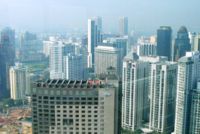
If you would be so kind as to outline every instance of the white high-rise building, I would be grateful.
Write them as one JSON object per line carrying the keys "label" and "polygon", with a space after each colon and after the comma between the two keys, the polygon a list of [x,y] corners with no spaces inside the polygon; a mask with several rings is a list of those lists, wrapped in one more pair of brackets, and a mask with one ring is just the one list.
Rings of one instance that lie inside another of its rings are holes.
{"label": "white high-rise building", "polygon": [[51,36],[50,38],[49,36],[49,40],[47,40],[43,41],[43,53],[47,58],[50,54],[50,49],[52,45],[54,45],[57,40],[56,37]]}
{"label": "white high-rise building", "polygon": [[128,18],[126,17],[122,17],[120,18],[119,19],[119,33],[121,36],[128,35]]}
{"label": "white high-rise building", "polygon": [[149,128],[157,132],[164,133],[169,133],[173,132],[174,125],[175,109],[176,88],[177,64],[172,62],[166,62],[168,61],[163,62],[154,63],[151,65],[150,78],[150,105],[149,126]]}
{"label": "white high-rise building", "polygon": [[149,85],[150,65],[153,63],[161,61],[166,61],[168,57],[141,57],[135,58],[130,57],[126,56],[123,62],[122,84],[122,119],[121,123],[123,129],[127,129],[131,131],[134,131],[142,127],[144,124],[149,122]]}
{"label": "white high-rise building", "polygon": [[63,48],[64,46],[62,42],[54,42],[54,43],[50,48],[50,58],[49,56],[50,63],[49,61],[50,67],[50,79],[62,79],[64,78],[63,63],[63,54],[64,50]]}
{"label": "white high-rise building", "polygon": [[120,53],[118,49],[113,47],[107,46],[99,46],[95,48],[95,74],[104,74],[106,73],[108,68],[110,67],[114,67],[117,71],[120,76],[121,69],[120,62],[120,60],[123,60],[121,59],[120,58]]}
{"label": "white high-rise building", "polygon": [[175,125],[175,134],[187,134],[189,133],[190,123],[190,109],[191,104],[190,93],[192,89],[196,89],[197,78],[198,79],[200,75],[200,53],[198,52],[187,52],[185,56],[179,59],[178,64],[178,68],[177,87],[176,106]]}
{"label": "white high-rise building", "polygon": [[200,132],[200,111],[199,113],[200,109],[200,81],[198,80],[197,84],[197,88],[192,90],[191,93],[191,107],[190,122],[190,129],[189,133],[192,134],[199,134]]}
{"label": "white high-rise building", "polygon": [[66,56],[64,56],[64,67],[65,79],[72,80],[83,80],[84,76],[83,77],[84,73],[84,67],[83,56],[81,55],[73,55],[69,54]]}
{"label": "white high-rise building", "polygon": [[17,100],[20,99],[25,99],[26,97],[26,95],[30,95],[30,77],[28,71],[28,69],[27,68],[22,66],[18,64],[15,66],[10,67],[9,74],[10,82],[9,80],[10,84],[10,91],[11,99]]}
{"label": "white high-rise building", "polygon": [[149,68],[149,64],[148,62],[136,61],[129,59],[125,59],[123,63],[123,67],[122,84],[122,128],[134,131],[141,127],[142,125],[143,120],[148,120],[148,117],[146,117],[148,113],[148,102],[147,104],[148,96],[148,78],[149,72],[148,74]]}

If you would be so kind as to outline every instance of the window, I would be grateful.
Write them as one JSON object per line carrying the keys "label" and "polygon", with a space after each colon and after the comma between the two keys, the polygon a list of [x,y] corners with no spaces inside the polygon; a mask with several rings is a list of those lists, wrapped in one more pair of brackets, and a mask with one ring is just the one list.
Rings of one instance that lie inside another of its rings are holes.
{"label": "window", "polygon": [[67,126],[72,125],[73,125],[73,119],[63,119],[63,125],[69,125]]}

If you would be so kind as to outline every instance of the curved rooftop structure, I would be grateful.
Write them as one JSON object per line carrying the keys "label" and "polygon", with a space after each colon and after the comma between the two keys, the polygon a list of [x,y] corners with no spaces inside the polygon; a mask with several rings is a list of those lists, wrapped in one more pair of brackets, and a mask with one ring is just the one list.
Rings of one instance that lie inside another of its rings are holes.
{"label": "curved rooftop structure", "polygon": [[188,33],[187,28],[185,26],[181,26],[179,30],[178,29],[178,33]]}

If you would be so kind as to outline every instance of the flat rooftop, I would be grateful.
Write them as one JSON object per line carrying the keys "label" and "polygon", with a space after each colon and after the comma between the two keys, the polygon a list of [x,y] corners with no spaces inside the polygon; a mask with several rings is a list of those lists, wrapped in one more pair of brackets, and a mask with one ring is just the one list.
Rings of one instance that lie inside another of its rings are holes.
{"label": "flat rooftop", "polygon": [[100,80],[80,80],[82,81],[74,80],[58,79],[49,79],[45,81],[42,80],[34,82],[33,85],[34,87],[43,88],[104,88],[104,83]]}

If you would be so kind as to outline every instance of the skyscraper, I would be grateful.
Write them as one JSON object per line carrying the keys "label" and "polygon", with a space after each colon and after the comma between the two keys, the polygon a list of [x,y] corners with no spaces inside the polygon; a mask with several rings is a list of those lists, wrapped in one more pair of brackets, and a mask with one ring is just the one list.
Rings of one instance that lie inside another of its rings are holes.
{"label": "skyscraper", "polygon": [[117,71],[118,75],[122,76],[121,75],[121,69],[122,65],[121,67],[120,62],[121,61],[123,60],[120,57],[120,51],[116,48],[108,46],[99,46],[95,48],[95,74],[99,75],[100,74],[104,74],[106,73],[108,68],[110,67],[114,67]]}
{"label": "skyscraper", "polygon": [[178,64],[178,69],[177,86],[176,105],[175,125],[175,134],[187,134],[189,133],[190,123],[191,98],[190,94],[192,89],[196,89],[197,81],[200,75],[200,61],[199,56],[200,58],[200,53],[198,52],[188,52],[185,56],[179,59]]}
{"label": "skyscraper", "polygon": [[88,67],[91,68],[94,66],[94,48],[95,48],[97,44],[96,39],[96,30],[95,21],[91,19],[89,19],[88,22]]}
{"label": "skyscraper", "polygon": [[126,17],[122,17],[120,18],[119,19],[119,34],[122,36],[128,35],[128,18]]}
{"label": "skyscraper", "polygon": [[64,46],[62,42],[54,42],[54,44],[50,46],[50,55],[49,59],[50,73],[50,79],[63,79],[64,77],[63,62],[63,60]]}
{"label": "skyscraper", "polygon": [[140,37],[142,38],[138,39],[137,54],[140,56],[157,56],[157,51],[156,53],[157,49],[157,44],[155,40],[154,41],[155,37],[153,36],[149,37],[144,38],[146,37]]}
{"label": "skyscraper", "polygon": [[176,89],[177,70],[177,66],[176,63],[170,62],[157,62],[159,63],[154,63],[151,65],[150,78],[150,116],[149,114],[150,119],[149,128],[157,132],[164,133],[169,133],[173,132],[174,128],[175,107]]}
{"label": "skyscraper", "polygon": [[140,128],[141,127],[143,122],[147,122],[148,120],[148,107],[149,109],[148,102],[148,84],[149,66],[149,62],[135,61],[134,60],[125,58],[123,64],[122,86],[122,122],[121,124],[123,129],[128,129],[126,130],[134,131]]}
{"label": "skyscraper", "polygon": [[84,69],[83,56],[81,55],[77,55],[69,54],[65,56],[64,55],[64,60],[63,64],[64,68],[65,79],[72,80],[83,80],[84,76],[84,71],[85,67]]}
{"label": "skyscraper", "polygon": [[161,26],[157,31],[157,55],[160,56],[164,56],[168,57],[168,60],[171,60],[172,56],[171,54],[172,48],[172,31],[171,27],[167,26]]}
{"label": "skyscraper", "polygon": [[190,40],[191,50],[192,51],[196,51],[194,49],[195,41],[196,33],[194,32],[189,32],[188,35]]}
{"label": "skyscraper", "polygon": [[194,40],[193,52],[194,51],[200,51],[200,34],[196,34]]}
{"label": "skyscraper", "polygon": [[28,69],[19,64],[18,64],[15,66],[10,67],[9,73],[10,81],[9,79],[10,85],[10,93],[11,99],[17,100],[20,99],[25,99],[26,97],[26,95],[30,95],[30,77],[28,71]]}
{"label": "skyscraper", "polygon": [[167,57],[144,57],[146,56],[137,57],[133,56],[133,58],[128,56],[124,58],[123,63],[122,85],[122,118],[121,125],[123,129],[128,129],[126,130],[134,131],[141,128],[143,125],[149,122],[149,110],[150,106],[149,101],[149,93],[150,89],[149,85],[150,79],[150,72],[151,64],[163,61],[167,61]]}
{"label": "skyscraper", "polygon": [[95,21],[95,22],[97,29],[97,35],[96,33],[97,37],[97,43],[101,43],[103,39],[102,38],[102,18],[98,16],[93,18]]}
{"label": "skyscraper", "polygon": [[123,37],[119,37],[111,38],[109,39],[109,43],[112,43],[113,45],[113,47],[120,49],[121,52],[120,52],[123,59],[127,54],[128,52],[128,37],[126,36]]}
{"label": "skyscraper", "polygon": [[15,53],[15,31],[9,28],[4,28],[1,32],[0,49],[0,98],[4,97],[8,97],[9,95],[9,67],[13,65],[14,65]]}
{"label": "skyscraper", "polygon": [[102,28],[102,19],[99,17],[95,17],[97,18],[89,19],[88,20],[88,48],[87,46],[88,50],[88,66],[89,68],[93,68],[94,66],[94,50],[98,43],[102,42],[101,32]]}
{"label": "skyscraper", "polygon": [[197,88],[192,90],[191,93],[191,107],[190,122],[190,129],[189,133],[192,134],[199,134],[200,132],[200,121],[199,123],[200,117],[200,111],[199,113],[200,109],[200,81],[198,80],[197,84]]}
{"label": "skyscraper", "polygon": [[182,26],[179,30],[177,34],[177,38],[175,39],[174,50],[173,61],[178,61],[178,59],[184,56],[185,56],[186,52],[186,51],[190,51],[191,49],[190,40],[188,35],[188,31],[187,31],[186,27]]}
{"label": "skyscraper", "polygon": [[115,86],[106,84],[101,81],[97,80],[78,81],[58,80],[49,80],[45,81],[40,81],[32,84],[32,120],[33,134],[70,134],[74,133],[87,134],[118,134],[118,123],[117,119],[118,115],[118,106],[116,102],[118,98],[116,92],[117,90]]}

